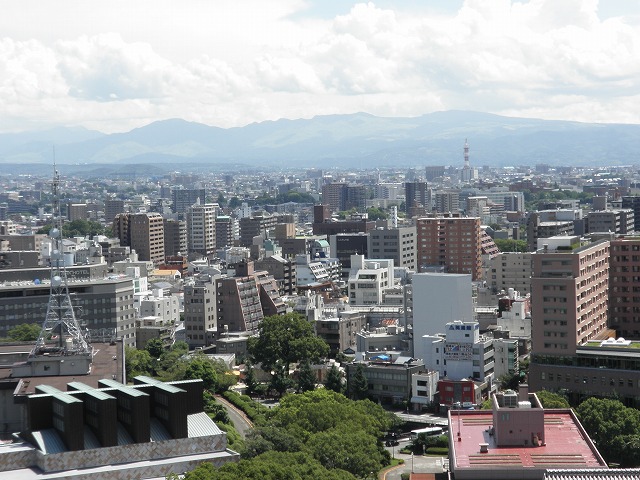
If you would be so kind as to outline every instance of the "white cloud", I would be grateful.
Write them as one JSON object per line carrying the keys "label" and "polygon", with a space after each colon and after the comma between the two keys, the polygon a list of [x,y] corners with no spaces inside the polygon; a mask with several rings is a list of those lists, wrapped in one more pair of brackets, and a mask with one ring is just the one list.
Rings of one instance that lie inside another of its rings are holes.
{"label": "white cloud", "polygon": [[[61,124],[82,125],[107,131],[123,131],[161,118],[176,117],[222,126],[234,126],[267,119],[309,117],[313,115],[365,111],[380,115],[417,115],[443,109],[468,109],[515,115],[607,122],[640,122],[637,93],[640,89],[640,27],[636,17],[609,14],[603,21],[598,15],[602,9],[596,0],[533,0],[517,2],[508,0],[466,0],[456,13],[436,13],[400,7],[382,8],[373,3],[323,4],[323,15],[316,18],[301,0],[266,2],[258,0],[231,2],[148,0],[101,3],[67,0],[53,3],[42,0],[26,0],[20,6],[9,4],[0,18],[0,29],[6,37],[0,40],[0,98],[3,108],[0,131]],[[328,5],[342,10],[327,18]]]}

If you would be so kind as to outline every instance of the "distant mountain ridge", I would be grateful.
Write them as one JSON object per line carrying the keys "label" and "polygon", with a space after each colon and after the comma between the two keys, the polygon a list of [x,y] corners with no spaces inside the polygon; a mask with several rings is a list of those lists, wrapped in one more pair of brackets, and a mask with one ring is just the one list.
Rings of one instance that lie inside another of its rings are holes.
{"label": "distant mountain ridge", "polygon": [[242,165],[271,167],[293,165],[303,167],[369,167],[463,164],[463,144],[468,138],[472,165],[507,166],[541,163],[590,166],[625,165],[638,163],[640,148],[640,125],[610,124],[594,124],[507,117],[477,112],[447,111],[428,114],[418,117],[379,117],[365,113],[319,116],[309,119],[266,121],[245,126],[225,129],[177,119],[158,121],[125,133],[105,134],[79,128],[60,128],[39,132],[0,135],[0,164],[51,164],[54,144],[57,161],[62,164],[123,166],[134,164],[154,164],[161,170],[179,165]]}

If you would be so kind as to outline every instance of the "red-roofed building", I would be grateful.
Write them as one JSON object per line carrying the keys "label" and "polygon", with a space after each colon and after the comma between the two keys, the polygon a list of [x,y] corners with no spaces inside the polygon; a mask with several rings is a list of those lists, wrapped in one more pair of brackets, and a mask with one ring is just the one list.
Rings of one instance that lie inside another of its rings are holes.
{"label": "red-roofed building", "polygon": [[571,409],[543,409],[536,395],[527,393],[527,389],[524,385],[520,392],[509,391],[492,396],[493,410],[449,410],[450,452],[449,450],[450,468],[457,480],[476,480],[489,479],[494,480],[521,479],[542,480],[548,469],[608,469],[607,465]]}

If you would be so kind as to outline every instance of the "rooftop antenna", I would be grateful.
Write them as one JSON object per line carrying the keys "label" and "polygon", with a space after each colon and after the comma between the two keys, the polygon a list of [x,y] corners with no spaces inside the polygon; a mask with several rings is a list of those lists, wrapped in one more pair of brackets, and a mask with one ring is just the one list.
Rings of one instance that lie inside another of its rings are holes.
{"label": "rooftop antenna", "polygon": [[69,293],[67,273],[63,251],[62,222],[59,193],[60,177],[55,160],[55,146],[53,163],[54,171],[52,186],[52,225],[49,234],[52,245],[50,261],[50,291],[46,314],[39,337],[29,357],[36,357],[44,354],[53,355],[78,355],[91,357],[92,349],[87,343],[76,318]]}

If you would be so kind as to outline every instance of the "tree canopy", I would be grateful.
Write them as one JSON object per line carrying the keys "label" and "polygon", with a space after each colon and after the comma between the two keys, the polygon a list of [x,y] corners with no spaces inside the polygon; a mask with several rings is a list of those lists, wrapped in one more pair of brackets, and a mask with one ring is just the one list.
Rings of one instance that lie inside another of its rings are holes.
{"label": "tree canopy", "polygon": [[38,338],[40,334],[41,330],[41,326],[38,324],[19,324],[8,330],[7,335],[10,340],[15,341],[22,341],[26,342],[33,341],[35,342]]}
{"label": "tree canopy", "polygon": [[[68,238],[77,236],[86,237],[92,237],[98,235],[105,235],[106,229],[98,222],[79,219],[73,221],[64,223],[62,227],[62,234],[64,238]],[[40,234],[48,234],[52,227],[51,224],[42,227],[36,232]]]}
{"label": "tree canopy", "polygon": [[304,359],[314,362],[326,357],[329,353],[329,346],[325,341],[315,335],[312,324],[298,314],[291,313],[284,315],[266,316],[259,326],[259,336],[249,338],[248,350],[254,361],[261,364],[263,370],[269,372],[280,369],[287,376],[290,364],[298,362]]}
{"label": "tree canopy", "polygon": [[256,427],[247,439],[243,458],[251,458],[260,459],[262,455],[273,451],[288,452],[303,452],[331,471],[345,470],[358,477],[362,477],[372,471],[376,472],[389,463],[389,455],[378,440],[393,424],[392,416],[380,406],[368,400],[360,401],[353,401],[338,393],[323,389],[318,389],[301,394],[291,394],[283,397],[279,406],[272,410],[266,423]]}
{"label": "tree canopy", "polygon": [[541,390],[536,392],[538,398],[542,404],[543,408],[549,409],[552,408],[570,408],[570,405],[567,399],[561,395],[545,390]]}
{"label": "tree canopy", "polygon": [[329,370],[326,380],[325,387],[326,389],[331,390],[338,393],[344,393],[344,385],[342,381],[343,377],[338,367],[334,364]]}
{"label": "tree canopy", "polygon": [[356,400],[360,400],[364,399],[368,397],[368,390],[369,388],[367,379],[364,373],[364,369],[362,365],[358,364],[354,375],[349,384],[349,394],[351,398]]}
{"label": "tree canopy", "polygon": [[599,399],[591,397],[580,404],[577,409],[577,413],[585,429],[596,444],[599,451],[608,462],[615,462],[624,467],[640,466],[640,411],[634,408],[626,407],[619,400],[607,399]]}
{"label": "tree canopy", "polygon": [[527,242],[523,240],[507,239],[493,239],[500,252],[517,252],[524,253],[528,252],[528,247]]}
{"label": "tree canopy", "polygon": [[285,479],[306,480],[316,480],[320,479],[333,480],[356,480],[356,476],[344,470],[330,470],[325,467],[308,452],[289,452],[269,451],[249,460],[241,460],[236,463],[230,462],[218,468],[206,462],[184,476],[185,480],[281,480]]}

